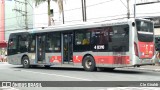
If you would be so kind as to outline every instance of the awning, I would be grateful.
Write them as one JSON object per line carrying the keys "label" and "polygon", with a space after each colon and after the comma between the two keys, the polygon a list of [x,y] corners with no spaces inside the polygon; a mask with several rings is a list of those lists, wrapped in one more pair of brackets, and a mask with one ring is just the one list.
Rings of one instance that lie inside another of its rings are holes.
{"label": "awning", "polygon": [[7,42],[1,41],[0,42],[0,48],[6,48],[7,46]]}

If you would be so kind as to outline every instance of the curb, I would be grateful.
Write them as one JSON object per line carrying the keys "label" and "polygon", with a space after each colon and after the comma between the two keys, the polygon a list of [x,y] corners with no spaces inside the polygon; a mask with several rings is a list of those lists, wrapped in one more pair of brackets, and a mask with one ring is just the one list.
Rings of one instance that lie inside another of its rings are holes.
{"label": "curb", "polygon": [[160,72],[160,69],[156,69],[146,68],[141,67],[143,68],[139,67],[140,68],[129,67],[125,68],[128,69],[133,69],[142,70],[153,71]]}
{"label": "curb", "polygon": [[160,69],[156,69],[146,68],[139,68],[137,69],[142,70],[155,71],[160,72]]}
{"label": "curb", "polygon": [[8,62],[0,62],[0,64],[8,64]]}

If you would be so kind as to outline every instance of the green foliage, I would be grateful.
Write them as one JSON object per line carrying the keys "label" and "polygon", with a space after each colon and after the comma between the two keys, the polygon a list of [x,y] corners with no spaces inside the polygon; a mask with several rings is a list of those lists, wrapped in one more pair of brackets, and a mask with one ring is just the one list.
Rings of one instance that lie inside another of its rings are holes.
{"label": "green foliage", "polygon": [[34,0],[35,2],[35,6],[41,5],[40,4],[45,2],[46,1],[48,0]]}

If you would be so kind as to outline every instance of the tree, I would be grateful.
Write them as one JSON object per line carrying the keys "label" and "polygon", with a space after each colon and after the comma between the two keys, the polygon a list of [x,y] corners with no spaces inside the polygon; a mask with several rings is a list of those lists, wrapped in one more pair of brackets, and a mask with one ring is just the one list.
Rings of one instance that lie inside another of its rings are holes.
{"label": "tree", "polygon": [[[48,26],[52,25],[51,24],[51,18],[50,5],[51,0],[41,0],[35,0],[35,6],[37,6],[41,4],[42,3],[47,2],[48,4]],[[62,13],[63,9],[63,5],[62,7],[63,3],[63,0],[52,0],[53,1],[57,2],[59,8],[59,12]]]}

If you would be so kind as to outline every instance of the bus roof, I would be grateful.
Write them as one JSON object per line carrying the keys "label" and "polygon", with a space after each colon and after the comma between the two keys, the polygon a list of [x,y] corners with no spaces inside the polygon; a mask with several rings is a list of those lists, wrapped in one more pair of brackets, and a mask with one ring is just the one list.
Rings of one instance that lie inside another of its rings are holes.
{"label": "bus roof", "polygon": [[87,28],[96,27],[111,26],[124,24],[128,24],[129,22],[133,22],[133,20],[120,20],[118,21],[112,21],[98,22],[85,22],[73,24],[65,24],[54,26],[50,26],[46,28],[42,29],[30,30],[28,30],[28,32],[33,33],[50,32],[53,31],[65,31],[69,30],[73,29],[71,30],[76,29],[80,29]]}
{"label": "bus roof", "polygon": [[[13,33],[20,33],[24,32],[35,33],[47,32],[58,31],[64,31],[76,29],[80,29],[87,28],[96,27],[111,26],[124,24],[128,24],[134,22],[134,19],[124,19],[126,20],[122,19],[124,20],[114,20],[110,21],[98,22],[86,22],[78,23],[74,24],[76,23],[72,24],[66,24],[51,26],[44,28],[45,29],[40,28],[29,30],[24,30],[23,32],[23,30],[16,32]],[[141,20],[143,19],[138,19]],[[145,20],[144,18],[143,20]]]}

